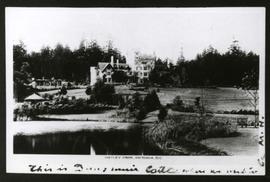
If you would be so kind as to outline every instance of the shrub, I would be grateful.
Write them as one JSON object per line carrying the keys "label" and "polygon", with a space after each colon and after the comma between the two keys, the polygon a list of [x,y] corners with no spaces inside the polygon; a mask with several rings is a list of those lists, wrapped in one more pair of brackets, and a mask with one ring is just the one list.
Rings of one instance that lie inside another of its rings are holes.
{"label": "shrub", "polygon": [[62,86],[61,90],[60,88],[60,94],[62,95],[66,95],[67,94],[67,90],[65,86]]}
{"label": "shrub", "polygon": [[112,75],[112,80],[115,82],[120,82],[124,83],[127,82],[128,78],[127,74],[123,71],[115,71]]}
{"label": "shrub", "polygon": [[13,117],[14,116],[13,118],[15,118],[12,120],[16,121],[17,121],[17,120],[19,113],[19,108],[14,109],[14,110],[13,114],[14,113]]}
{"label": "shrub", "polygon": [[98,80],[95,84],[93,90],[93,96],[94,96],[96,101],[100,103],[112,104],[113,102],[113,95],[115,92],[114,87],[112,85],[108,85],[104,84],[102,80]]}
{"label": "shrub", "polygon": [[150,112],[158,109],[160,106],[161,105],[158,97],[154,89],[153,91],[152,91],[149,93],[147,95],[144,100],[144,104],[146,111],[146,112]]}
{"label": "shrub", "polygon": [[183,101],[180,96],[176,96],[173,100],[173,103],[171,104],[167,104],[167,107],[171,108],[173,110],[181,112],[195,112],[194,108],[193,106],[185,105]]}
{"label": "shrub", "polygon": [[136,114],[136,118],[137,120],[141,120],[145,119],[147,113],[145,109],[145,108],[142,107]]}
{"label": "shrub", "polygon": [[211,151],[205,146],[199,143],[202,140],[211,137],[222,137],[235,136],[236,133],[227,122],[225,122],[224,118],[196,117],[189,120],[182,117],[176,116],[171,116],[163,122],[158,123],[146,129],[144,133],[146,141],[147,142],[162,149],[162,150],[166,152],[176,146],[175,150],[180,148],[178,155],[181,151],[187,154],[191,154],[190,152],[197,154],[208,152],[217,154],[221,154],[220,151]]}
{"label": "shrub", "polygon": [[141,108],[142,104],[142,99],[141,101],[140,94],[137,92],[133,94],[132,98],[134,106],[134,107],[138,109],[139,108]]}
{"label": "shrub", "polygon": [[49,94],[47,93],[45,93],[43,97],[46,99],[50,98],[49,97]]}
{"label": "shrub", "polygon": [[165,107],[161,107],[159,111],[158,117],[159,121],[163,121],[167,115],[168,113],[167,109]]}
{"label": "shrub", "polygon": [[72,86],[72,85],[69,81],[67,84],[67,88],[69,88],[69,90]]}
{"label": "shrub", "polygon": [[139,108],[143,107],[143,101],[140,97],[140,94],[137,92],[133,94],[131,99],[128,100],[126,106],[129,110],[131,112],[135,111],[137,109],[141,109]]}
{"label": "shrub", "polygon": [[153,140],[153,144],[156,141],[161,142],[161,141],[165,142],[170,140],[174,141],[178,141],[180,140],[198,142],[202,140],[207,138],[218,137],[226,137],[233,136],[237,133],[235,129],[228,123],[224,122],[224,118],[199,117],[189,120],[185,120],[184,118],[176,116],[171,116],[163,122],[157,124],[150,128],[146,131],[147,139]]}
{"label": "shrub", "polygon": [[83,99],[79,99],[68,101],[70,100],[64,99],[62,99],[53,105],[49,104],[36,104],[33,109],[33,112],[37,114],[79,114],[92,113],[96,113],[100,112],[104,110],[113,109],[109,106],[108,106],[101,104],[96,105],[94,104],[89,104],[88,100]]}
{"label": "shrub", "polygon": [[124,100],[120,95],[118,98],[119,105],[119,109],[123,109],[124,108],[126,104]]}
{"label": "shrub", "polygon": [[182,101],[180,96],[176,96],[173,101],[173,104],[180,107],[183,107],[184,103],[183,105],[183,101]]}
{"label": "shrub", "polygon": [[201,114],[199,115],[203,115],[205,111],[203,105],[202,107],[201,98],[200,97],[196,97],[194,103],[195,107],[195,111],[199,113]]}
{"label": "shrub", "polygon": [[90,95],[92,90],[90,86],[88,86],[85,91],[86,94],[89,95]]}

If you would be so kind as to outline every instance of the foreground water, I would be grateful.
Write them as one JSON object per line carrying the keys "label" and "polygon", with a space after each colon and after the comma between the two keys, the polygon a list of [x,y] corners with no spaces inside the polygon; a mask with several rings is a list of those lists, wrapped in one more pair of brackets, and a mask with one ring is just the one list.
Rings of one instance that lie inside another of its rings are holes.
{"label": "foreground water", "polygon": [[[53,122],[55,125],[50,122],[49,123],[43,122],[38,122],[40,128],[36,128],[35,132],[31,132],[25,125],[18,128],[14,137],[14,154],[75,154],[98,155],[162,155],[162,151],[146,143],[144,138],[143,131],[146,127],[138,124],[125,123],[98,122],[74,122],[76,125],[69,122],[61,122],[63,127],[60,126],[60,122]],[[35,125],[35,122],[29,122],[31,123]],[[73,124],[75,128],[71,128]],[[17,125],[23,124],[21,123]]]}
{"label": "foreground water", "polygon": [[[163,152],[153,146],[149,145],[146,141],[143,134],[145,129],[152,124],[149,124],[124,123],[112,122],[104,122],[60,121],[30,121],[26,122],[15,122],[11,131],[14,135],[14,144],[13,146],[15,154],[69,154],[92,155],[163,155]],[[238,128],[240,135],[236,137],[216,138],[210,138],[203,141],[201,143],[209,147],[219,149],[226,152],[230,155],[235,155],[239,156],[248,155],[256,155],[258,152],[258,128]]]}
{"label": "foreground water", "polygon": [[216,138],[210,138],[202,141],[201,143],[210,147],[219,149],[223,151],[226,151],[229,155],[246,156],[250,156],[257,155],[258,153],[259,148],[258,139],[259,129],[257,128],[251,127],[253,128],[238,128],[238,131],[240,135],[237,137]]}

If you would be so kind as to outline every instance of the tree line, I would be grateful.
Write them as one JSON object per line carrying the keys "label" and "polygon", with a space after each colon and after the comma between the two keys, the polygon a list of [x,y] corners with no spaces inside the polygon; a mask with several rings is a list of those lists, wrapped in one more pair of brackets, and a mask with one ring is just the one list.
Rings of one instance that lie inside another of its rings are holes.
{"label": "tree line", "polygon": [[[115,49],[110,41],[106,47],[101,47],[95,40],[90,42],[82,41],[77,49],[72,50],[67,46],[58,43],[55,48],[44,47],[38,52],[34,52],[28,53],[25,46],[22,42],[13,46],[14,81],[14,93],[16,100],[21,100],[30,93],[32,88],[24,86],[31,82],[31,78],[54,78],[83,83],[88,83],[90,66],[96,66],[98,62],[110,62],[110,58],[113,54],[114,59],[119,59],[119,63],[126,63],[126,59],[116,47]],[[151,72],[149,78],[150,84],[156,84],[162,86],[201,87],[202,86],[231,86],[241,87],[243,78],[247,75],[253,75],[252,87],[258,88],[259,66],[259,56],[252,52],[245,52],[234,42],[225,53],[220,53],[211,46],[195,57],[197,58],[190,60],[181,59],[174,65],[166,60],[156,59],[155,67]],[[113,76],[119,79],[124,75],[120,73]]]}
{"label": "tree line", "polygon": [[252,87],[256,88],[258,87],[259,71],[259,56],[251,51],[247,53],[240,48],[237,44],[233,43],[229,48],[227,52],[223,53],[219,53],[217,50],[210,46],[201,53],[197,55],[195,59],[191,60],[179,60],[175,66],[167,60],[156,59],[155,68],[151,71],[149,79],[150,83],[157,84],[163,86],[170,85],[186,87],[216,86],[241,87],[243,79],[246,75],[255,75],[252,83]]}
{"label": "tree line", "polygon": [[107,46],[102,47],[95,41],[85,42],[87,41],[81,41],[79,48],[72,50],[67,46],[63,46],[61,43],[57,44],[55,48],[45,47],[41,48],[40,52],[34,52],[28,53],[25,45],[22,41],[19,44],[13,45],[13,55],[14,77],[14,93],[15,99],[21,101],[26,96],[33,93],[33,88],[27,86],[31,81],[32,78],[47,78],[51,78],[62,79],[68,81],[74,81],[78,83],[89,83],[86,81],[90,78],[89,71],[89,66],[97,66],[98,62],[110,62],[112,56],[114,56],[114,59],[119,59],[119,63],[126,63],[126,58],[121,53],[118,49],[113,47],[112,42],[109,42]]}
{"label": "tree line", "polygon": [[27,53],[25,45],[21,42],[20,44],[13,46],[13,51],[14,71],[21,71],[22,67],[30,74],[29,76],[36,78],[52,78],[63,79],[69,81],[85,82],[89,77],[89,66],[96,66],[98,62],[110,62],[111,56],[114,56],[114,60],[119,59],[119,63],[125,63],[126,59],[116,47],[115,49],[110,41],[107,46],[103,48],[95,41],[85,42],[87,41],[82,41],[80,44],[78,49],[72,50],[67,46],[63,46],[61,43],[57,44],[55,48],[45,47],[41,48],[40,52],[35,52]]}

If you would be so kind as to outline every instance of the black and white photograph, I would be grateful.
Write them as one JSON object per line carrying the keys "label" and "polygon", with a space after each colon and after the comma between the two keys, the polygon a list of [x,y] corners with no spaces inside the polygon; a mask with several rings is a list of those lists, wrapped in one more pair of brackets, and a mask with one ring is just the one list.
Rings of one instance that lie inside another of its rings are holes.
{"label": "black and white photograph", "polygon": [[[102,174],[121,174],[127,172],[134,174],[160,173],[167,174],[197,174],[195,168],[209,170],[200,174],[211,174],[210,169],[221,175],[235,175],[227,167],[240,166],[236,175],[264,175],[264,141],[259,140],[264,133],[264,121],[265,9],[261,7],[207,8],[32,8],[6,7],[6,45],[7,121],[7,172],[29,173],[34,172],[71,173]],[[164,166],[153,167],[159,163]]]}

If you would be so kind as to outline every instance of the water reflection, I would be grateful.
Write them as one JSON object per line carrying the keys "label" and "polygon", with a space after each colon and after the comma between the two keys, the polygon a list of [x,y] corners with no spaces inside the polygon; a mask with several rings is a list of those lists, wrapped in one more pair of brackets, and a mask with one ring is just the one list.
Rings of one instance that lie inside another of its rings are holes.
{"label": "water reflection", "polygon": [[143,128],[139,127],[135,127],[127,130],[116,130],[112,129],[108,131],[99,130],[89,131],[85,130],[76,132],[63,132],[53,133],[38,135],[18,135],[14,136],[14,153],[17,154],[76,154],[99,155],[162,155],[161,151],[146,143],[143,136]]}

